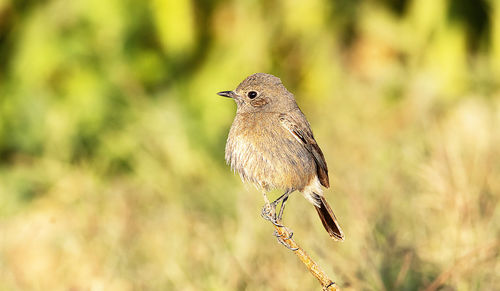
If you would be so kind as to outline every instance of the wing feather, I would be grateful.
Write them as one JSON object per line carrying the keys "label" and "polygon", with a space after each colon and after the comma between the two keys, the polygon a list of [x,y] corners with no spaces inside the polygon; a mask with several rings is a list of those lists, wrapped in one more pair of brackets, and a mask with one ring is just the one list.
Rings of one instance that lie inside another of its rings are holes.
{"label": "wing feather", "polygon": [[281,123],[297,140],[300,143],[310,152],[314,159],[317,167],[317,174],[320,181],[323,186],[327,188],[329,187],[329,183],[328,170],[326,162],[323,154],[314,137],[309,124],[301,111],[297,109],[298,110],[280,114],[279,118]]}

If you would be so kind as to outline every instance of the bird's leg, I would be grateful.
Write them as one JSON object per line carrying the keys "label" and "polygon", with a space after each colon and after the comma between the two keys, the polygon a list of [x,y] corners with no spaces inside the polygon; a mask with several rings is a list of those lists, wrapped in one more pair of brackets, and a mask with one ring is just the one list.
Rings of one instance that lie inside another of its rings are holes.
{"label": "bird's leg", "polygon": [[[286,227],[280,223],[283,215],[284,207],[289,196],[293,191],[287,190],[286,192],[274,201],[270,203],[268,199],[267,195],[264,191],[263,196],[265,201],[265,205],[262,209],[261,215],[264,219],[268,220],[276,226],[279,227]],[[292,248],[285,240],[291,239],[293,235],[293,232],[287,228],[289,235],[288,237],[284,237],[275,230],[273,234],[275,235],[280,243],[292,251],[295,251],[299,248]],[[281,205],[278,217],[276,217],[276,207],[281,201]]]}
{"label": "bird's leg", "polygon": [[[274,214],[276,211],[276,206],[281,202],[280,210],[278,216],[274,216],[273,219],[274,217],[276,223],[281,224],[282,222],[282,218],[285,206],[289,196],[293,191],[294,190],[287,190],[286,192],[270,204],[272,209],[274,209]],[[293,251],[295,251],[299,248],[293,248],[284,240],[288,240],[291,239],[293,235],[293,231],[287,228],[283,225],[279,226],[281,227],[285,227],[289,235],[288,237],[284,237],[278,233],[279,232],[275,230],[273,234],[277,237],[278,242],[280,243],[289,249]]]}
{"label": "bird's leg", "polygon": [[280,222],[282,221],[283,212],[284,212],[285,205],[291,192],[289,191],[287,191],[284,195],[283,193],[284,198],[283,196],[282,202],[280,208],[279,215],[278,213],[277,221]]}
{"label": "bird's leg", "polygon": [[266,200],[266,204],[263,209],[262,211],[262,215],[265,219],[270,221],[275,225],[281,227],[283,226],[279,223],[282,215],[283,203],[281,204],[280,213],[279,219],[276,218],[276,206],[281,202],[286,200],[292,191],[288,190],[286,192],[274,201],[270,203],[268,202],[266,193],[265,195],[264,193],[264,199]]}
{"label": "bird's leg", "polygon": [[274,218],[277,222],[279,220],[276,220],[276,208],[279,203],[287,196],[288,191],[286,192],[279,197],[277,199],[270,203],[270,205],[274,211]]}

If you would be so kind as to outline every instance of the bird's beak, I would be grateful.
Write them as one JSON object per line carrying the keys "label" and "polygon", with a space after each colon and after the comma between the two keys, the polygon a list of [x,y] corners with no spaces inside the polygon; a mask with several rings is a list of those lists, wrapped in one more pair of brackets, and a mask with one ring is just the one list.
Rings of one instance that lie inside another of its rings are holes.
{"label": "bird's beak", "polygon": [[238,95],[235,92],[231,91],[223,91],[216,93],[221,96],[230,98],[234,98]]}

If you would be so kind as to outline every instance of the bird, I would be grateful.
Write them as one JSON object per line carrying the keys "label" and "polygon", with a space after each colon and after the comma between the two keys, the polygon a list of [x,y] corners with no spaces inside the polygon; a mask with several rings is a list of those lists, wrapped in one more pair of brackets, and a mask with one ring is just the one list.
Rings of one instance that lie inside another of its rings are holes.
{"label": "bird", "polygon": [[[262,191],[265,202],[262,212],[262,216],[277,226],[282,226],[281,222],[286,202],[292,192],[298,191],[314,206],[326,231],[335,240],[343,241],[345,237],[336,217],[324,196],[322,186],[326,188],[330,187],[327,164],[322,151],[315,139],[309,123],[297,104],[293,94],[287,90],[279,78],[268,73],[256,73],[247,77],[233,91],[221,91],[216,94],[225,97],[232,98],[237,106],[236,115],[229,131],[225,149],[225,160],[234,172],[238,173],[242,180],[253,184]],[[285,190],[284,194],[274,201],[270,203],[266,193],[276,189]],[[279,213],[276,217],[276,206],[281,203]]]}

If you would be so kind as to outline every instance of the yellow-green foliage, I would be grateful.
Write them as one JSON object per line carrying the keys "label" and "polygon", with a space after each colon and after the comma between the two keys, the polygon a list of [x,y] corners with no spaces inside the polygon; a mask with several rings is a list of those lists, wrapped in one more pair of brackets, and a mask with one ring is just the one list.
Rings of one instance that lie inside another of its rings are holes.
{"label": "yellow-green foliage", "polygon": [[291,196],[284,217],[286,225],[295,231],[295,238],[344,290],[436,290],[499,290],[500,176],[500,1],[425,0],[399,1],[212,1],[167,0],[140,1],[96,0],[50,0],[46,1],[0,0],[0,290],[319,290],[319,286],[293,254],[274,240],[271,225],[260,218],[261,194],[250,186],[244,186],[223,162],[224,143],[236,108],[233,102],[214,93],[232,89],[250,73],[267,72],[280,76],[308,117],[329,165],[332,188],[325,192],[346,233],[346,242],[333,242],[324,231],[314,209],[298,193]]}

